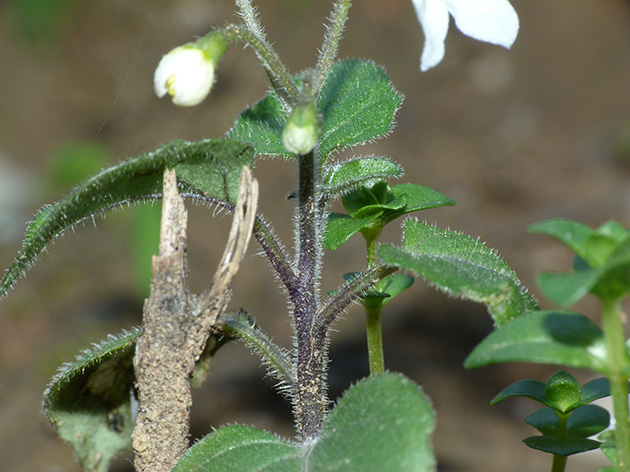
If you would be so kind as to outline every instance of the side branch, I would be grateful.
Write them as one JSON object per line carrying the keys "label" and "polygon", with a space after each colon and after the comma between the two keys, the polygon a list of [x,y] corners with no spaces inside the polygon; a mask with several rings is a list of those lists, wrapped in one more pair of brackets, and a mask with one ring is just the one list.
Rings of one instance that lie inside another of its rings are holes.
{"label": "side branch", "polygon": [[347,307],[359,298],[379,281],[385,277],[397,271],[399,269],[389,266],[379,265],[369,269],[361,274],[350,283],[342,287],[337,294],[324,305],[320,309],[316,315],[316,317],[322,325],[329,327]]}

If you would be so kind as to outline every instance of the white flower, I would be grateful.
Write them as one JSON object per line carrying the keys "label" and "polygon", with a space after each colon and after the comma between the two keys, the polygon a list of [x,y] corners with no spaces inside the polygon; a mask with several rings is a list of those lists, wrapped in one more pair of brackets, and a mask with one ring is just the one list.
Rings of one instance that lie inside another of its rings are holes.
{"label": "white flower", "polygon": [[508,0],[412,0],[420,23],[425,35],[425,40],[420,67],[423,72],[434,67],[442,60],[445,50],[444,44],[449,25],[449,14],[453,16],[457,27],[464,34],[475,39],[499,45],[509,49],[517,37],[519,26],[519,19],[514,9]]}
{"label": "white flower", "polygon": [[154,86],[156,94],[161,97],[167,94],[171,95],[174,104],[180,106],[193,106],[199,104],[209,93],[213,83],[215,65],[206,51],[190,46],[181,46],[172,50],[162,58],[154,74]]}

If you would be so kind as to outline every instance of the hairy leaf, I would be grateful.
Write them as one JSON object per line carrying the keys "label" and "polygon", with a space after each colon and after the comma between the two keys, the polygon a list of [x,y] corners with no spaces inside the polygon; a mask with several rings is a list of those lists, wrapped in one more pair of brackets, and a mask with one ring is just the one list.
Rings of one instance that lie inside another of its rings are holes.
{"label": "hairy leaf", "polygon": [[137,328],[118,336],[111,336],[106,341],[83,352],[73,363],[64,365],[53,379],[45,394],[44,411],[61,438],[69,442],[72,446],[78,461],[85,470],[92,472],[107,472],[110,461],[120,452],[130,447],[134,420],[133,418],[131,400],[134,378],[132,362],[134,353],[135,342],[142,331]]}
{"label": "hairy leaf", "polygon": [[395,90],[384,70],[371,62],[358,60],[345,60],[334,64],[317,98],[317,107],[323,118],[323,129],[319,145],[319,155],[325,161],[331,154],[345,148],[370,142],[389,133],[393,128],[395,115],[403,100],[403,96]]}
{"label": "hairy leaf", "polygon": [[603,332],[585,316],[575,313],[552,311],[540,311],[529,313],[513,320],[495,330],[480,343],[467,358],[464,365],[467,369],[496,363],[511,362],[520,362],[543,363],[586,368],[607,374],[608,356]]}
{"label": "hairy leaf", "polygon": [[401,249],[388,245],[381,246],[378,253],[379,257],[387,264],[411,271],[422,276],[435,286],[451,294],[486,304],[495,322],[499,326],[524,313],[537,308],[537,303],[520,282],[516,275],[494,250],[490,249],[478,240],[453,231],[440,229],[412,220],[407,220],[404,224],[405,233],[403,248]]}
{"label": "hairy leaf", "polygon": [[369,185],[376,182],[377,180],[400,177],[404,172],[400,165],[383,157],[362,157],[334,164],[327,169],[323,184],[327,194],[335,197],[343,195],[355,189],[360,185]]}
{"label": "hairy leaf", "polygon": [[228,133],[227,137],[243,142],[249,143],[254,147],[257,156],[278,157],[295,157],[295,155],[286,150],[282,142],[282,133],[287,117],[280,101],[275,94],[271,93],[252,107],[241,113],[234,126]]}
{"label": "hairy leaf", "polygon": [[365,379],[349,389],[326,418],[320,437],[302,445],[282,439],[270,433],[246,426],[230,426],[222,428],[207,436],[190,448],[172,472],[381,472],[385,471],[408,472],[422,472],[435,470],[435,463],[430,440],[434,425],[434,414],[430,404],[417,385],[398,374],[382,374]]}
{"label": "hairy leaf", "polygon": [[18,277],[22,275],[49,243],[67,229],[88,218],[115,206],[134,201],[157,198],[161,195],[163,170],[167,167],[176,170],[183,195],[208,198],[216,202],[229,202],[234,204],[237,200],[241,169],[245,165],[251,165],[253,157],[253,148],[239,142],[225,139],[214,139],[191,143],[179,140],[174,141],[154,151],[104,170],[81,185],[58,203],[44,207],[34,218],[28,227],[22,248],[0,283],[0,297],[4,296]]}

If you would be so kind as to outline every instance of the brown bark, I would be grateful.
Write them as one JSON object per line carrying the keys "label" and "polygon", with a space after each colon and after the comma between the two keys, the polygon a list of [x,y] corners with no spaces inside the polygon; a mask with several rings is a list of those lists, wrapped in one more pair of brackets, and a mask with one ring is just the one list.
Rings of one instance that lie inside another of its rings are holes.
{"label": "brown bark", "polygon": [[252,231],[257,197],[257,183],[246,166],[241,175],[241,189],[227,246],[211,285],[202,295],[189,293],[186,283],[186,262],[185,255],[187,214],[181,197],[178,192],[175,172],[166,170],[164,176],[164,189],[159,256],[154,256],[150,297],[145,302],[143,317],[144,333],[138,341],[134,361],[139,406],[138,415],[132,437],[132,444],[135,454],[135,467],[138,472],[170,472],[188,448],[189,418],[191,403],[190,379],[196,363],[203,351],[211,331],[230,300],[229,284],[236,273],[245,251]]}

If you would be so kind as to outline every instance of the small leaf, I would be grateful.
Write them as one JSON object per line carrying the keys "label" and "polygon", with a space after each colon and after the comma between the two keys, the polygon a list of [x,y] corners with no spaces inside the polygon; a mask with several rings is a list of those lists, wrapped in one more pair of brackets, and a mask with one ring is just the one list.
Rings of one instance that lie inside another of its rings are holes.
{"label": "small leaf", "polygon": [[379,217],[378,213],[362,219],[355,219],[347,215],[338,213],[329,213],[323,243],[324,248],[331,250],[335,250],[344,244],[352,236],[368,225],[373,221]]}
{"label": "small leaf", "polygon": [[585,405],[594,401],[611,395],[610,388],[610,383],[608,379],[603,377],[591,381],[582,386],[581,393],[581,402]]}
{"label": "small leaf", "polygon": [[349,147],[363,144],[384,136],[390,132],[394,125],[394,117],[403,100],[403,96],[395,90],[384,70],[371,62],[356,60],[346,60],[334,63],[317,99],[318,109],[323,118],[323,129],[319,145],[319,154],[324,161],[333,153]]}
{"label": "small leaf", "polygon": [[590,236],[596,232],[593,229],[583,224],[567,219],[552,219],[535,224],[528,227],[529,232],[549,235],[558,239],[571,248],[577,254],[588,261],[586,257],[586,242]]}
{"label": "small leaf", "polygon": [[134,419],[132,415],[131,399],[134,377],[132,364],[135,342],[142,331],[137,328],[120,336],[111,336],[106,341],[83,352],[73,363],[64,365],[52,381],[45,394],[44,410],[49,420],[61,438],[71,443],[78,461],[85,470],[92,472],[107,472],[110,461],[119,453],[130,447]]}
{"label": "small leaf", "polygon": [[509,266],[492,250],[479,241],[459,233],[440,229],[412,220],[407,220],[404,224],[405,231],[403,249],[387,245],[380,246],[378,256],[387,264],[411,271],[422,276],[438,288],[457,296],[486,304],[495,322],[499,326],[523,313],[537,308],[537,303],[527,292]]}
{"label": "small leaf", "polygon": [[571,375],[564,371],[560,370],[553,374],[548,380],[545,386],[545,394],[546,404],[558,412],[565,413],[576,408],[580,405],[580,386],[576,379]]}
{"label": "small leaf", "polygon": [[586,405],[574,410],[568,420],[567,425],[567,433],[569,438],[586,438],[604,431],[610,424],[610,414],[606,409],[595,405]]}
{"label": "small leaf", "polygon": [[524,443],[530,448],[557,455],[564,456],[568,456],[592,450],[599,448],[601,443],[597,441],[589,439],[580,439],[582,438],[562,440],[547,436],[536,436],[524,439]]}
{"label": "small leaf", "polygon": [[520,362],[543,363],[586,368],[603,373],[607,373],[607,349],[602,331],[585,316],[573,313],[553,311],[541,311],[528,313],[496,329],[479,344],[468,357],[463,365],[468,369],[496,363],[511,362]]}
{"label": "small leaf", "polygon": [[523,396],[539,402],[540,403],[545,404],[546,399],[545,396],[545,383],[537,380],[527,379],[515,382],[501,391],[495,397],[490,403],[492,406],[498,402],[508,398]]}
{"label": "small leaf", "polygon": [[177,171],[180,190],[185,196],[205,198],[215,202],[237,202],[240,174],[243,165],[251,165],[254,149],[242,143],[225,139],[214,139],[191,143],[179,140],[174,141],[157,150],[108,168],[90,179],[56,204],[44,207],[34,218],[27,230],[22,249],[0,282],[0,298],[5,295],[17,278],[22,275],[49,243],[67,229],[92,216],[118,205],[130,202],[157,198],[161,195],[163,169],[167,167]]}
{"label": "small leaf", "polygon": [[287,117],[280,101],[275,94],[271,93],[252,107],[241,113],[234,126],[228,133],[226,137],[250,144],[254,147],[257,156],[280,157],[296,157],[287,150],[282,143],[282,134]]}
{"label": "small leaf", "polygon": [[369,186],[379,180],[390,178],[396,178],[402,176],[404,172],[400,165],[383,157],[363,157],[341,162],[333,165],[327,169],[324,181],[325,192],[332,196],[340,196],[354,190],[360,185]]}
{"label": "small leaf", "polygon": [[173,470],[177,472],[379,472],[387,471],[406,472],[422,472],[435,470],[435,463],[430,438],[434,425],[434,415],[431,405],[417,385],[400,375],[388,373],[369,377],[350,388],[341,398],[325,420],[320,437],[302,444],[293,443],[266,432],[245,426],[230,426],[217,430],[192,446]]}

